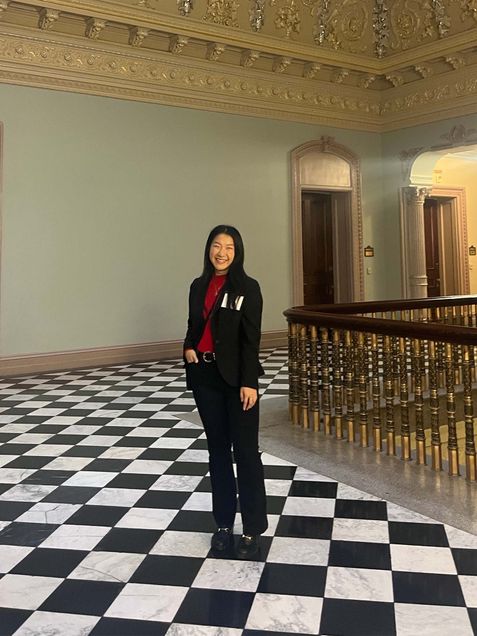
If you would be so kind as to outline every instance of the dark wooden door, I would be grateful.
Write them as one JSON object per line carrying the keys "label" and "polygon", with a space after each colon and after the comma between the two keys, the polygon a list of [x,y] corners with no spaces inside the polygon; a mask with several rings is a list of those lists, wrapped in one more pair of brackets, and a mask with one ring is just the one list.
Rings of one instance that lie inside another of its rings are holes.
{"label": "dark wooden door", "polygon": [[426,270],[428,282],[428,297],[441,296],[441,280],[439,249],[439,233],[438,210],[438,203],[436,199],[426,198],[424,205],[425,248],[426,256]]}
{"label": "dark wooden door", "polygon": [[334,303],[333,251],[333,244],[331,194],[321,193],[302,193],[302,233],[303,261],[304,305]]}

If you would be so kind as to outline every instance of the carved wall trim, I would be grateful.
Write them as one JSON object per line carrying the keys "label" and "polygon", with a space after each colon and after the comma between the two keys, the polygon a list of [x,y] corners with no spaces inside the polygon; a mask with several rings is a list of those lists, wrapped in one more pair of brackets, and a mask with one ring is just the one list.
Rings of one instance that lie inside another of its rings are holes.
{"label": "carved wall trim", "polygon": [[[0,358],[0,377],[15,376],[27,374],[66,370],[79,368],[107,366],[114,364],[121,364],[178,358],[182,357],[183,341],[166,341],[122,346],[97,348],[39,354],[6,357]],[[287,330],[275,330],[262,333],[261,348],[266,349],[287,346]]]}
{"label": "carved wall trim", "polygon": [[[361,174],[359,158],[347,147],[338,143],[331,137],[322,136],[319,140],[308,142],[291,151],[292,206],[292,305],[302,305],[304,301],[303,282],[302,216],[301,203],[302,185],[300,171],[300,159],[313,152],[327,153],[344,159],[350,165],[351,181],[351,206],[349,222],[350,226],[349,243],[352,247],[351,260],[352,258],[353,298],[347,302],[356,302],[364,299],[364,277],[362,256],[363,238],[362,212],[361,201]],[[327,187],[322,189],[349,192],[350,188],[331,188]],[[308,190],[311,184],[306,184]]]}

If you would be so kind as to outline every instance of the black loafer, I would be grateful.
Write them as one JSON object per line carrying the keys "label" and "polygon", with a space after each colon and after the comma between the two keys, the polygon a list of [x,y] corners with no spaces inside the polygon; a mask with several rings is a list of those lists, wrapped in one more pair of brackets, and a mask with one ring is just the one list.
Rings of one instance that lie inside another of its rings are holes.
{"label": "black loafer", "polygon": [[236,553],[237,558],[242,559],[252,559],[258,555],[260,551],[260,540],[259,535],[242,535],[237,548]]}
{"label": "black loafer", "polygon": [[212,536],[211,541],[211,547],[214,552],[224,552],[230,549],[233,543],[233,533],[232,528],[218,528]]}

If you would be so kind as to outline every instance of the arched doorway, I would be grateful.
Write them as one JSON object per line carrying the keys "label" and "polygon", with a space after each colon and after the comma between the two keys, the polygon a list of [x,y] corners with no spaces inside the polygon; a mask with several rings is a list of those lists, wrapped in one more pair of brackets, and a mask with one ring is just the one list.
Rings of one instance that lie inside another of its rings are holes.
{"label": "arched doorway", "polygon": [[319,140],[306,143],[291,152],[292,182],[292,239],[293,261],[292,271],[293,281],[293,305],[316,304],[323,302],[350,302],[362,300],[364,296],[363,265],[361,257],[362,247],[361,180],[359,160],[355,154],[329,137],[323,137]]}
{"label": "arched doorway", "polygon": [[[407,185],[402,188],[400,205],[401,215],[402,296],[406,298],[418,298],[432,296],[469,294],[470,290],[468,254],[466,188],[456,179],[452,185],[436,183],[436,167],[448,157],[458,157],[464,153],[473,152],[467,147],[440,148],[422,152],[411,165]],[[477,160],[477,146],[474,151]]]}

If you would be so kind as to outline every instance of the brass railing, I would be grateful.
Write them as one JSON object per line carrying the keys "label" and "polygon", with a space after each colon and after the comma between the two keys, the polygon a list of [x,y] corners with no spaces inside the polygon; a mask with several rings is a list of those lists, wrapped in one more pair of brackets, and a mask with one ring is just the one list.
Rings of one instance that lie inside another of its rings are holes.
{"label": "brass railing", "polygon": [[341,439],[393,455],[399,455],[404,460],[425,464],[429,461],[433,470],[440,471],[446,468],[452,476],[461,474],[464,463],[466,479],[474,483],[477,479],[475,410],[474,403],[477,398],[476,369],[477,325],[477,296],[461,296],[412,300],[295,307],[284,312],[289,324],[289,394],[290,416],[293,423]]}

